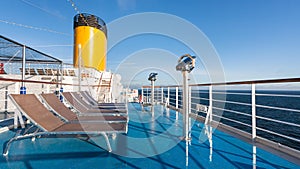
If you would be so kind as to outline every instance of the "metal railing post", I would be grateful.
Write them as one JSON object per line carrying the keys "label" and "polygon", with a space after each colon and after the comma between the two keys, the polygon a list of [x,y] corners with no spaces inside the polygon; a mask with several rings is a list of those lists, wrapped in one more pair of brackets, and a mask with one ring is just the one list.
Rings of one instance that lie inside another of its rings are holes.
{"label": "metal railing post", "polygon": [[[191,104],[192,106],[191,99],[191,94],[192,90],[190,85],[189,87],[188,92],[188,114],[191,114]],[[191,119],[190,117],[188,121],[189,125],[188,124],[189,128],[189,136],[187,137],[191,138],[191,130],[192,132],[191,127],[192,129],[191,123]]]}
{"label": "metal railing post", "polygon": [[167,90],[167,100],[168,98],[167,102],[167,106],[169,106],[170,98],[170,87],[168,87]]}
{"label": "metal railing post", "polygon": [[163,105],[164,101],[163,92],[164,88],[162,86],[161,89],[161,102]]}
{"label": "metal railing post", "polygon": [[149,102],[149,88],[147,88],[146,101],[148,104]]}
{"label": "metal railing post", "polygon": [[252,98],[252,140],[255,140],[256,136],[256,90],[254,82],[252,85],[252,91],[251,89],[252,96],[251,94]]}
{"label": "metal railing post", "polygon": [[176,91],[175,96],[176,94],[175,98],[175,102],[176,110],[178,109],[178,87],[176,87],[175,90]]}
{"label": "metal railing post", "polygon": [[183,77],[182,97],[182,106],[183,124],[183,139],[187,141],[190,140],[189,133],[190,133],[189,130],[190,126],[189,128],[189,94],[188,77],[188,72],[186,71],[182,71]]}
{"label": "metal railing post", "polygon": [[210,114],[209,117],[210,115],[209,119],[210,125],[212,121],[212,114],[213,100],[212,86],[213,87],[211,84],[209,87],[209,108],[208,113]]}
{"label": "metal railing post", "polygon": [[191,113],[191,86],[189,86],[188,89],[188,112]]}
{"label": "metal railing post", "polygon": [[26,46],[23,46],[22,51],[22,80],[20,90],[20,94],[26,94],[26,89],[24,79],[25,81],[25,75],[26,59]]}
{"label": "metal railing post", "polygon": [[5,97],[4,95],[5,99],[4,97],[5,103],[5,107],[4,105],[5,112],[8,112],[8,92],[9,90],[7,85],[5,88]]}
{"label": "metal railing post", "polygon": [[141,91],[141,100],[140,100],[142,104],[144,100],[144,94],[143,90],[144,90],[142,86]]}

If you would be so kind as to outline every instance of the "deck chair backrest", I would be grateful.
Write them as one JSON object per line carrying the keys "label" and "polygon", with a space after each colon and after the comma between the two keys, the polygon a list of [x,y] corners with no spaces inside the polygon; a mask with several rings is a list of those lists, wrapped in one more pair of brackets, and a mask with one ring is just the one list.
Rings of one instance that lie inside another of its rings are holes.
{"label": "deck chair backrest", "polygon": [[32,75],[37,75],[37,74],[34,68],[30,68],[29,70],[29,74]]}
{"label": "deck chair backrest", "polygon": [[60,115],[64,118],[69,121],[76,120],[77,118],[76,114],[73,112],[68,108],[58,99],[56,95],[52,93],[48,94],[44,94],[46,93],[40,95],[44,100],[45,102],[46,100],[47,105],[51,107],[51,109],[58,113]]}
{"label": "deck chair backrest", "polygon": [[53,73],[52,69],[45,69],[46,74],[52,76],[53,74]]}
{"label": "deck chair backrest", "polygon": [[63,70],[63,76],[68,76],[68,71],[67,70]]}
{"label": "deck chair backrest", "polygon": [[97,105],[98,103],[95,99],[90,96],[87,91],[81,91],[80,93],[83,97],[83,98],[93,105]]}
{"label": "deck chair backrest", "polygon": [[43,69],[39,68],[38,67],[37,71],[39,75],[46,75]]}
{"label": "deck chair backrest", "polygon": [[69,76],[76,76],[75,71],[76,70],[70,69],[68,71]]}
{"label": "deck chair backrest", "polygon": [[22,113],[34,123],[40,127],[47,131],[52,131],[64,124],[60,119],[52,114],[38,99],[34,94],[11,94],[10,97],[12,98],[16,105]]}
{"label": "deck chair backrest", "polygon": [[87,108],[82,105],[77,99],[73,98],[72,94],[69,92],[64,92],[62,93],[64,97],[77,111],[82,112],[86,112],[87,110]]}
{"label": "deck chair backrest", "polygon": [[120,109],[124,108],[123,109],[125,108],[126,110],[126,106],[125,103],[99,103],[86,91],[82,91],[81,90],[80,95],[84,100],[85,101],[88,103],[86,104],[90,103],[90,105],[97,106],[116,106],[114,107]]}
{"label": "deck chair backrest", "polygon": [[80,94],[76,92],[74,92],[70,93],[74,96],[73,97],[79,101],[80,101],[80,103],[84,106],[88,108],[92,108],[90,107],[93,106],[93,104],[89,104],[84,100],[82,99],[84,99]]}

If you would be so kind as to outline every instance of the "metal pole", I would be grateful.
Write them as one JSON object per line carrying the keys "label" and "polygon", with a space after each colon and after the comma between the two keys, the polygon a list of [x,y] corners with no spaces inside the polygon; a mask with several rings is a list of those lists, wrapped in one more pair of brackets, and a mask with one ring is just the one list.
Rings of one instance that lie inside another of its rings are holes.
{"label": "metal pole", "polygon": [[162,105],[164,102],[164,98],[163,95],[164,97],[163,92],[164,88],[162,86],[161,88],[161,101]]}
{"label": "metal pole", "polygon": [[63,63],[61,63],[60,67],[61,65],[61,74],[60,79],[61,77],[60,82],[60,93],[59,97],[61,102],[63,102],[63,95],[62,97],[63,88],[62,84],[63,80]]}
{"label": "metal pole", "polygon": [[[6,116],[7,116],[8,108],[8,89],[9,91],[8,86],[6,86],[5,89],[5,109],[4,107],[5,111],[5,116]],[[4,117],[6,118],[7,118],[7,117]]]}
{"label": "metal pole", "polygon": [[60,78],[59,73],[59,65],[56,69],[56,87],[55,92],[58,98],[59,97],[60,97],[59,80],[60,82],[59,76]]}
{"label": "metal pole", "polygon": [[144,92],[142,91],[145,89],[141,88],[141,103],[143,103],[144,96]]}
{"label": "metal pole", "polygon": [[167,99],[168,99],[167,102],[167,106],[169,106],[170,98],[170,87],[168,87],[167,90],[167,96],[168,94]]}
{"label": "metal pole", "polygon": [[[192,87],[188,87],[188,114],[191,114],[191,107],[192,101],[191,101]],[[188,115],[188,125],[189,129],[188,127],[189,133],[189,138],[191,138],[191,117],[190,119]]]}
{"label": "metal pole", "polygon": [[211,125],[212,119],[212,112],[213,100],[212,87],[212,86],[213,85],[209,86],[209,108],[208,112],[210,117],[209,116],[209,121]]}
{"label": "metal pole", "polygon": [[60,67],[61,65],[61,70],[60,79],[61,77],[60,82],[61,83],[60,86],[62,89],[63,76],[63,63],[61,63]]}
{"label": "metal pole", "polygon": [[256,97],[255,99],[256,92],[255,85],[253,82],[252,87],[252,140],[255,140],[256,136]]}
{"label": "metal pole", "polygon": [[151,81],[151,88],[152,86],[151,93],[151,104],[153,107],[154,103],[154,81]]}
{"label": "metal pole", "polygon": [[147,92],[146,97],[146,102],[149,103],[149,88],[147,88],[146,92],[147,90],[146,94]]}
{"label": "metal pole", "polygon": [[23,46],[22,55],[22,81],[20,90],[20,94],[26,94],[26,89],[24,79],[25,81],[25,75],[26,59],[26,46]]}
{"label": "metal pole", "polygon": [[188,72],[186,71],[182,71],[183,77],[183,93],[182,97],[183,103],[182,111],[183,115],[183,120],[184,124],[183,127],[184,131],[183,136],[186,141],[190,140],[189,133],[189,112],[188,105],[189,100],[188,95],[189,97],[188,86]]}
{"label": "metal pole", "polygon": [[213,100],[213,95],[212,91],[213,87],[211,84],[209,87],[209,111],[208,109],[209,117],[209,127],[208,131],[207,135],[208,134],[210,149],[210,154],[209,158],[211,162],[212,160],[212,154],[213,150],[212,149],[213,145],[212,136],[212,122],[213,118],[212,120],[213,116],[212,114]]}
{"label": "metal pole", "polygon": [[176,106],[176,112],[178,109],[178,87],[175,88],[176,92],[175,96],[176,95],[175,101],[176,103],[175,102]]}
{"label": "metal pole", "polygon": [[26,64],[25,66],[26,62],[26,48],[27,47],[23,46],[22,57],[22,83],[21,87],[25,86],[25,81],[24,83],[25,77],[25,70]]}

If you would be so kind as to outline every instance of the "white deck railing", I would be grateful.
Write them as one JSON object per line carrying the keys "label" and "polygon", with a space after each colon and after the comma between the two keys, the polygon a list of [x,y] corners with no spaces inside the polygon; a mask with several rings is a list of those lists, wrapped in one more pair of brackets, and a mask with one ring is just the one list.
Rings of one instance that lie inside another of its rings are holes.
{"label": "white deck railing", "polygon": [[[198,84],[194,84],[190,85],[190,108],[189,112],[201,116],[205,118],[206,114],[198,110],[201,105],[202,106],[212,107],[212,113],[213,121],[221,123],[249,133],[254,141],[258,138],[266,139],[276,143],[285,145],[295,149],[300,150],[300,84],[300,78],[294,78],[292,79],[260,80],[258,81],[248,81],[224,83]],[[180,110],[182,98],[181,86],[175,86],[156,86],[155,91],[155,102],[159,102],[176,110]],[[151,90],[148,86],[143,86],[142,89],[144,97],[144,102],[149,102]],[[228,90],[219,90],[220,85]]]}

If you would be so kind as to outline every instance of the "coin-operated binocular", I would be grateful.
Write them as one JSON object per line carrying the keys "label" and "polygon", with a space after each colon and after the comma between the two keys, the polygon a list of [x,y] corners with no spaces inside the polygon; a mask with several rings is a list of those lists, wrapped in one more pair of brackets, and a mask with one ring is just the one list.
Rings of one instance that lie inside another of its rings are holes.
{"label": "coin-operated binocular", "polygon": [[185,54],[179,58],[176,68],[177,71],[181,71],[183,76],[183,93],[182,97],[183,103],[182,107],[183,119],[183,135],[182,139],[188,141],[192,140],[191,139],[190,126],[189,109],[190,111],[189,99],[188,78],[188,74],[194,69],[195,65],[195,61],[196,57],[189,54]]}
{"label": "coin-operated binocular", "polygon": [[187,71],[189,73],[194,69],[195,65],[195,61],[196,57],[194,56],[188,55],[190,54],[186,54],[182,56],[181,56],[178,61],[178,63],[176,67],[176,70],[179,71]]}
{"label": "coin-operated binocular", "polygon": [[154,82],[156,81],[158,73],[150,73],[148,79],[150,82],[151,80],[151,110],[154,114]]}
{"label": "coin-operated binocular", "polygon": [[157,78],[158,73],[150,73],[148,79],[150,81],[156,81],[156,76]]}

